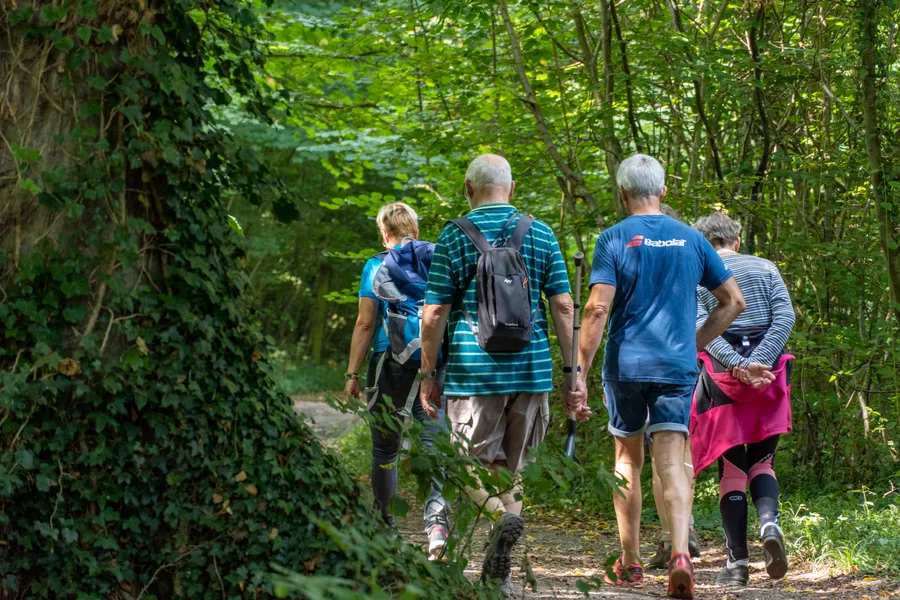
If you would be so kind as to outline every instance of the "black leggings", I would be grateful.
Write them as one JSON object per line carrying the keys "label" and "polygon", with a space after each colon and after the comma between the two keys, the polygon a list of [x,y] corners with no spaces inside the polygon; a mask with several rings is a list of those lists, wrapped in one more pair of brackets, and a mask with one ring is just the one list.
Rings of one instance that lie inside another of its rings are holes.
{"label": "black leggings", "polygon": [[720,509],[726,540],[729,561],[735,562],[749,559],[747,540],[748,506],[746,492],[748,483],[761,526],[778,521],[778,503],[779,489],[774,470],[774,458],[780,436],[775,435],[753,444],[736,446],[726,451],[718,461],[719,473]]}

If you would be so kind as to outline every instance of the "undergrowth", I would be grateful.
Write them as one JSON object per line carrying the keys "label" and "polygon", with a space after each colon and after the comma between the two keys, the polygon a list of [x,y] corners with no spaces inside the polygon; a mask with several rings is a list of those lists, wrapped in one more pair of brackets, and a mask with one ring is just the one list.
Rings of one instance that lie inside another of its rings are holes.
{"label": "undergrowth", "polygon": [[290,359],[284,352],[277,352],[273,358],[274,374],[276,381],[284,392],[291,395],[316,394],[322,392],[331,392],[343,389],[344,381],[345,366],[341,364],[317,364]]}

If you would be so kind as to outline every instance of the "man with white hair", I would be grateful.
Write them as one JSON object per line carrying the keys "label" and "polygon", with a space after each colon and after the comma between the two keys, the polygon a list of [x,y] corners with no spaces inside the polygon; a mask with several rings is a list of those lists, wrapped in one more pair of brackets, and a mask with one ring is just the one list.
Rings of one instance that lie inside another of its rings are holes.
{"label": "man with white hair", "polygon": [[[621,162],[616,175],[628,218],[601,233],[596,244],[590,282],[590,297],[584,309],[579,353],[582,369],[575,391],[566,394],[568,409],[588,415],[586,379],[609,318],[610,330],[604,354],[603,381],[609,417],[609,431],[615,438],[616,473],[627,481],[627,487],[613,495],[623,553],[606,579],[614,585],[638,587],[644,583],[639,551],[641,503],[640,474],[644,458],[643,438],[645,430],[653,439],[654,468],[659,472],[671,534],[672,554],[668,564],[670,597],[692,599],[694,594],[693,569],[688,552],[691,485],[683,464],[693,390],[698,376],[697,351],[723,332],[744,308],[744,300],[733,276],[701,233],[660,212],[660,204],[666,193],[665,172],[657,160],[639,153]],[[719,303],[695,333],[697,311],[695,289],[699,284],[710,291]]]}
{"label": "man with white hair", "polygon": [[[510,203],[515,186],[508,161],[497,155],[485,154],[472,161],[465,175],[465,195],[472,209],[464,218],[447,225],[439,236],[429,274],[422,325],[421,405],[432,416],[440,405],[440,391],[435,377],[439,344],[449,321],[450,348],[444,390],[447,397],[447,411],[454,433],[471,441],[471,453],[491,469],[506,468],[518,475],[529,463],[529,449],[541,444],[549,423],[548,393],[552,388],[552,363],[542,294],[547,297],[566,366],[570,366],[573,306],[565,263],[553,231],[542,221],[520,214]],[[498,352],[485,342],[485,332],[496,324],[480,322],[479,300],[487,283],[476,275],[480,256],[499,247],[517,249],[524,263],[520,275],[504,274],[494,285],[508,285],[510,297],[519,297],[518,313],[524,313],[527,327],[523,331],[522,350]],[[482,580],[499,579],[503,596],[509,596],[510,551],[524,530],[520,487],[493,497],[482,488],[466,490],[470,497],[488,512],[500,516],[492,532],[482,570]]]}

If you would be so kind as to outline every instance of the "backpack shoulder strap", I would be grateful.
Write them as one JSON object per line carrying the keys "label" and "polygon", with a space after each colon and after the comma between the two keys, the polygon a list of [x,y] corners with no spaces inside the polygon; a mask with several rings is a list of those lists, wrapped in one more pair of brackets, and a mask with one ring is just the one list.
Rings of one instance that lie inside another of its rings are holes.
{"label": "backpack shoulder strap", "polygon": [[452,221],[473,243],[476,247],[478,251],[482,254],[490,250],[491,246],[485,237],[470,219],[465,217],[461,217]]}
{"label": "backpack shoulder strap", "polygon": [[534,221],[534,217],[527,215],[522,215],[518,221],[511,237],[509,246],[517,251],[521,250],[523,244],[528,231]]}

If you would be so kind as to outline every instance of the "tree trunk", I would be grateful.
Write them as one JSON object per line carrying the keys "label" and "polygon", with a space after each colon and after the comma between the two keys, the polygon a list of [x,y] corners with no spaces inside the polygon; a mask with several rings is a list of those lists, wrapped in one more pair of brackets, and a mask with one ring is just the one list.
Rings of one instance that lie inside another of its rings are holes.
{"label": "tree trunk", "polygon": [[882,251],[886,259],[892,310],[896,319],[900,322],[900,253],[897,242],[897,227],[893,217],[894,208],[885,206],[885,186],[882,159],[881,136],[879,128],[879,106],[876,85],[877,53],[878,36],[877,31],[877,10],[880,0],[861,0],[862,16],[862,35],[860,40],[863,107],[864,125],[870,177],[871,192],[875,203]]}
{"label": "tree trunk", "polygon": [[323,362],[323,352],[325,336],[327,303],[327,296],[330,290],[330,283],[332,271],[331,265],[323,263],[319,265],[319,270],[316,282],[316,298],[311,323],[310,343],[311,349],[311,357],[313,362],[319,364]]}

